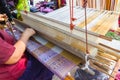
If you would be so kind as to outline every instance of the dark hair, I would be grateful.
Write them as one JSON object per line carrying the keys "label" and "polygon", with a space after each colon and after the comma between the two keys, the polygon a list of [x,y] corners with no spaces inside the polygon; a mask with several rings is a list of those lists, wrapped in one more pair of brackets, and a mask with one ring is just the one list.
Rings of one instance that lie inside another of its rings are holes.
{"label": "dark hair", "polygon": [[16,5],[17,5],[19,0],[13,0],[16,7]]}
{"label": "dark hair", "polygon": [[7,3],[12,1],[14,4],[15,7],[17,5],[19,0],[6,0]]}

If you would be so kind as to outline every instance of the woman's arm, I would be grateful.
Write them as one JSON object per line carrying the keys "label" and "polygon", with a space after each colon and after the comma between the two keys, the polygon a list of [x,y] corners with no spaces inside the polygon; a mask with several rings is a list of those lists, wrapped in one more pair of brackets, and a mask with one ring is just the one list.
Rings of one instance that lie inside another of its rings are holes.
{"label": "woman's arm", "polygon": [[23,33],[21,37],[14,45],[15,49],[16,48],[14,52],[10,58],[9,57],[8,62],[7,60],[5,64],[13,64],[18,62],[22,56],[26,48],[26,45],[30,37],[34,34],[35,34],[35,31],[33,29],[29,28],[27,28]]}

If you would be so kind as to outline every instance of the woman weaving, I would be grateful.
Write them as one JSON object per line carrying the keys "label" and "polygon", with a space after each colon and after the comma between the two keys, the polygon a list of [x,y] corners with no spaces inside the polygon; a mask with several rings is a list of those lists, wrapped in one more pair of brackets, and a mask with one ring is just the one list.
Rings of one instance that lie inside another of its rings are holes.
{"label": "woman weaving", "polygon": [[[4,30],[0,29],[0,80],[51,80],[52,78],[53,73],[51,72],[43,65],[33,57],[29,54],[24,54],[26,47],[26,45],[30,37],[35,34],[35,31],[33,29],[29,28],[27,28],[22,34],[19,40],[15,43],[14,42],[14,38],[10,35]],[[7,16],[4,14],[0,14],[0,21],[4,21]]]}

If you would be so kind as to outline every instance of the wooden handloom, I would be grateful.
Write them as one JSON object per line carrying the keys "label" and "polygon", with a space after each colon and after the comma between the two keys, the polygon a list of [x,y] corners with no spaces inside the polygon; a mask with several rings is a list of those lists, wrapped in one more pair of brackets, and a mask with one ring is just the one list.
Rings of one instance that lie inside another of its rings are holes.
{"label": "wooden handloom", "polygon": [[[79,57],[84,61],[85,51],[85,33],[84,28],[82,29],[76,26],[78,25],[78,24],[76,20],[76,25],[75,29],[71,32],[69,28],[69,22],[65,22],[64,19],[64,18],[61,20],[57,20],[57,16],[53,18],[51,17],[55,15],[58,16],[62,16],[66,15],[64,13],[56,15],[60,10],[63,12],[65,11],[61,9],[47,15],[39,15],[31,13],[25,14],[27,13],[22,12],[23,20],[22,22],[15,20],[17,24],[18,25],[22,24],[26,24],[33,28],[37,31],[38,31],[39,35],[51,42],[57,45],[73,54]],[[102,69],[107,71],[104,73],[111,74],[114,68],[116,63],[120,57],[120,50],[119,50],[115,48],[111,48],[111,46],[105,45],[100,45],[103,44],[99,42],[99,39],[106,40],[109,42],[113,41],[103,35],[104,32],[104,34],[110,29],[111,25],[110,28],[109,26],[107,30],[106,27],[109,24],[113,25],[112,24],[112,20],[110,20],[110,22],[105,19],[110,16],[108,15],[113,15],[109,17],[111,18],[109,19],[113,19],[113,17],[115,16],[110,13],[112,12],[107,12],[106,10],[105,14],[106,14],[103,18],[104,21],[100,20],[100,22],[96,23],[100,25],[97,27],[99,29],[93,29],[91,28],[96,28],[96,27],[89,28],[92,29],[94,32],[88,31],[88,37],[89,51],[91,56],[89,57],[90,59],[98,61],[98,62],[95,62],[93,60],[93,64],[98,64],[96,65],[104,64],[108,66],[104,66],[102,67],[106,69]],[[93,19],[94,20],[96,16],[98,16],[100,15],[97,15],[104,12],[102,11],[98,12],[94,12],[94,10],[91,10],[95,13],[97,13],[95,17],[94,17],[91,19],[89,19],[89,17],[92,17],[92,15],[89,15],[88,18],[89,24],[92,20]],[[105,29],[103,29],[99,28],[99,27],[103,22],[104,24],[102,26],[105,27]],[[81,9],[82,11],[82,8],[75,8],[77,9]],[[100,30],[106,30],[107,31],[103,31]],[[115,18],[114,18],[115,21],[117,19]],[[83,25],[83,21],[81,24],[82,25]],[[103,72],[102,70],[98,69],[99,70]],[[116,15],[118,14],[112,13]],[[97,34],[97,33],[101,33],[101,34]],[[116,75],[112,75],[112,77],[114,76]],[[110,56],[107,58],[105,57]],[[68,19],[67,19],[65,20],[70,20]],[[96,33],[94,33],[95,30]],[[105,55],[106,53],[107,55],[107,56]],[[100,62],[100,64],[98,63],[99,62]],[[106,24],[105,21],[106,20]],[[80,23],[79,25],[80,27]],[[78,20],[79,22],[79,19]]]}

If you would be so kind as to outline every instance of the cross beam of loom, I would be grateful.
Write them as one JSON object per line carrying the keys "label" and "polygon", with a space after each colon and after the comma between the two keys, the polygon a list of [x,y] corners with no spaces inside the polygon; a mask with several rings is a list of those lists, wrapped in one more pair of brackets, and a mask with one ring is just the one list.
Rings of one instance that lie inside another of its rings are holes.
{"label": "cross beam of loom", "polygon": [[[15,19],[17,26],[18,24],[20,28],[21,27],[20,25],[25,24],[33,28],[38,32],[38,36],[40,36],[51,42],[65,50],[66,50],[75,55],[81,58],[80,63],[83,62],[84,62],[85,52],[85,34],[84,25],[83,28],[83,29],[78,27],[83,24],[83,21],[80,19],[84,17],[82,16],[81,16],[77,13],[83,10],[83,8],[78,7],[77,6],[75,11],[78,12],[73,15],[77,17],[78,17],[76,21],[75,22],[76,25],[72,32],[72,34],[69,28],[69,18],[67,13],[69,12],[68,9],[68,7],[64,7],[51,13],[47,15],[39,15],[31,13],[25,14],[26,13],[22,12],[23,19],[24,17],[23,22],[20,22],[16,20]],[[112,41],[112,39],[108,38],[103,35],[95,33],[94,32],[94,31],[101,33],[102,33],[102,31],[100,31],[105,29],[99,28],[100,24],[105,27],[106,30],[108,31],[105,26],[109,24],[110,24],[114,25],[114,21],[110,23],[107,20],[106,23],[103,21],[102,20],[107,19],[105,18],[110,16],[110,20],[111,19],[114,17],[114,14],[117,15],[117,13],[115,13],[109,14],[112,12],[100,11],[100,12],[93,9],[88,9],[87,12],[91,12],[91,13],[86,15],[88,16],[88,23],[89,21],[88,27],[89,29],[89,25],[91,28],[88,30],[93,30],[93,32],[90,31],[88,31],[88,48],[90,55],[90,57],[89,57],[91,60],[92,61],[91,66],[93,66],[98,70],[107,74],[111,77],[114,77],[115,75],[116,74],[112,74],[114,68],[116,64],[116,63],[120,57],[120,49],[115,48],[106,44],[104,44],[100,41],[99,40],[105,41],[111,43]],[[45,64],[47,66],[49,66],[49,68],[61,78],[64,78],[65,76],[65,75],[52,69],[49,64]],[[71,64],[72,66],[68,69],[70,69],[75,66],[74,64],[68,61],[70,66]],[[37,53],[38,50],[33,52],[37,58],[39,53]],[[42,41],[40,40],[42,39],[35,36],[34,38],[38,41]],[[63,59],[63,57],[57,55],[58,57],[54,59],[56,60],[59,56],[59,58]],[[47,42],[43,40],[42,40],[44,45]],[[91,16],[92,13],[96,16],[94,17]],[[57,14],[61,12],[65,12],[62,14]],[[90,20],[89,17],[92,17],[92,18]],[[52,54],[55,56],[56,56],[56,54]],[[98,68],[98,66],[100,67],[101,65],[101,68]],[[105,34],[107,32],[105,31],[104,31]],[[102,14],[102,15],[100,14],[101,12]],[[116,18],[113,19],[116,20]],[[98,19],[103,19],[101,20]],[[66,57],[68,56],[63,56]],[[94,13],[98,13],[96,14]],[[107,55],[107,59],[106,57]],[[65,61],[67,61],[66,59]],[[44,61],[42,62],[44,63]],[[49,61],[48,63],[50,63]],[[101,15],[98,15],[99,14]],[[80,16],[77,16],[78,15]],[[79,26],[78,25],[79,23]],[[35,54],[36,53],[38,54]],[[41,59],[40,60],[41,62]]]}

